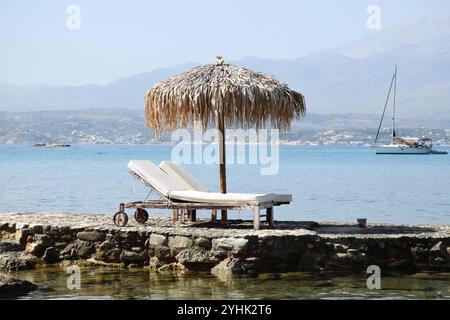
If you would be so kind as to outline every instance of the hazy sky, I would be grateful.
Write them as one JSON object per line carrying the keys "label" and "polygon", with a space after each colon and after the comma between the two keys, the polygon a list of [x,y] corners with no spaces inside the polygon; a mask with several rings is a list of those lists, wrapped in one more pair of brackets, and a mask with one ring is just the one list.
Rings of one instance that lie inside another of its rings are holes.
{"label": "hazy sky", "polygon": [[[376,4],[381,8],[381,27],[386,28],[406,22],[418,17],[445,18],[450,11],[450,0],[340,0],[312,0],[308,1],[290,0],[189,0],[182,1],[168,0],[161,1],[63,0],[0,0],[0,82],[14,84],[43,83],[69,85],[107,83],[118,78],[148,71],[155,68],[190,62],[212,62],[217,54],[221,54],[228,60],[236,60],[249,56],[281,59],[298,57],[319,49],[335,47],[356,39],[370,32],[366,26],[368,5]],[[81,29],[71,31],[66,25],[69,15],[66,11],[69,5],[78,5],[81,11]]]}

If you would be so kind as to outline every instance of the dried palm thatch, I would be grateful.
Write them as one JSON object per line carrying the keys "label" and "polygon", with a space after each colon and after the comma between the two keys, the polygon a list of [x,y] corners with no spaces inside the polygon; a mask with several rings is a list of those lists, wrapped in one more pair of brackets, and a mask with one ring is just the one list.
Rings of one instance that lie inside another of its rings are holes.
{"label": "dried palm thatch", "polygon": [[216,63],[197,67],[154,85],[145,95],[145,111],[147,124],[156,134],[160,134],[162,130],[172,130],[178,127],[187,127],[192,121],[200,121],[205,129],[212,126],[218,126],[219,117],[223,117],[224,125],[245,128],[251,127],[262,128],[268,123],[273,127],[281,129],[288,129],[292,120],[304,116],[306,109],[303,95],[293,90],[289,89],[287,85],[278,81],[273,77],[223,62],[222,57],[217,57]]}

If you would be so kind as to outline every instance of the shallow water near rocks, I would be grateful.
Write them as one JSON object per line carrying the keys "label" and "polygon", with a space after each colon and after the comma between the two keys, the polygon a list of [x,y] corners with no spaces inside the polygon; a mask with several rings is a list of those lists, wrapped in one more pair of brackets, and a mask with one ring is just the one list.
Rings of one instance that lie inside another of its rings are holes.
{"label": "shallow water near rocks", "polygon": [[420,273],[408,275],[391,274],[382,276],[380,290],[369,290],[366,285],[368,274],[362,274],[346,275],[333,273],[307,273],[303,272],[262,274],[254,276],[226,276],[220,277],[207,273],[158,273],[141,269],[122,269],[90,267],[81,268],[81,289],[67,289],[67,282],[68,276],[64,268],[54,267],[36,270],[13,272],[13,276],[32,281],[40,285],[40,289],[18,298],[21,299],[180,299],[217,299],[221,300],[230,299],[450,299],[450,273]]}

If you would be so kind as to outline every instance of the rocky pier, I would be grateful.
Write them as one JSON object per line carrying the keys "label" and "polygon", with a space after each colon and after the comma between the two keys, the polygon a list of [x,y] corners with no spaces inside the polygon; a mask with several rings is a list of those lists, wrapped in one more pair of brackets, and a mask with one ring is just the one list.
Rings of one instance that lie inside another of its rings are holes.
{"label": "rocky pier", "polygon": [[57,264],[86,263],[95,265],[125,267],[141,267],[153,269],[157,272],[172,271],[203,271],[221,274],[241,274],[269,272],[308,271],[334,271],[357,272],[365,271],[369,265],[377,265],[384,270],[397,270],[408,272],[429,271],[433,270],[450,271],[450,226],[436,225],[398,225],[374,224],[362,229],[354,224],[276,221],[273,228],[264,228],[258,231],[253,230],[251,221],[233,221],[225,226],[200,219],[193,224],[173,224],[169,218],[152,218],[143,226],[132,220],[125,228],[115,227],[110,215],[59,213],[0,213],[0,271],[31,269]]}

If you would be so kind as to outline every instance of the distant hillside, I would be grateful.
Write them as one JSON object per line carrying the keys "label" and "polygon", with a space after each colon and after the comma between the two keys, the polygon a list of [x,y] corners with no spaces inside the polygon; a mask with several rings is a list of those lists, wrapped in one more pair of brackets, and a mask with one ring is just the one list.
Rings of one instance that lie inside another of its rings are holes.
{"label": "distant hillside", "polygon": [[[92,144],[96,143],[117,144],[146,143],[166,141],[171,137],[167,134],[160,139],[152,136],[145,123],[143,110],[121,109],[89,109],[87,110],[27,112],[0,112],[0,144],[11,144],[57,143],[85,143]],[[339,114],[321,115],[309,113],[304,120],[292,124],[291,132],[281,134],[281,139],[289,139],[296,140],[301,139],[315,141],[324,133],[330,131],[354,133],[370,141],[378,125],[379,116],[359,114]],[[430,135],[430,129],[444,131],[450,133],[450,120],[444,121],[433,120],[429,121],[410,119],[402,119],[398,124],[399,134],[410,134],[410,128],[414,129],[414,134],[423,135]],[[391,123],[387,122],[383,127],[389,127]]]}
{"label": "distant hillside", "polygon": [[94,109],[96,110],[56,111],[49,111],[14,113],[0,112],[0,143],[23,143],[28,144],[52,142],[69,143],[147,143],[152,141],[151,135],[145,124],[143,112],[138,110],[120,110]]}
{"label": "distant hillside", "polygon": [[[450,20],[436,20],[423,18],[398,27],[374,32],[359,40],[332,50],[328,49],[307,56],[292,60],[275,60],[252,57],[243,59],[234,63],[273,75],[303,93],[306,97],[308,112],[320,114],[380,114],[383,106],[394,64],[399,65],[398,88],[398,118],[435,119],[440,122],[450,118],[450,29]],[[0,84],[0,111],[67,110],[93,108],[133,108],[143,110],[143,95],[154,83],[177,73],[195,66],[194,62],[169,68],[159,69],[138,75],[121,79],[104,86],[93,85],[72,87],[41,85],[15,86]]]}

